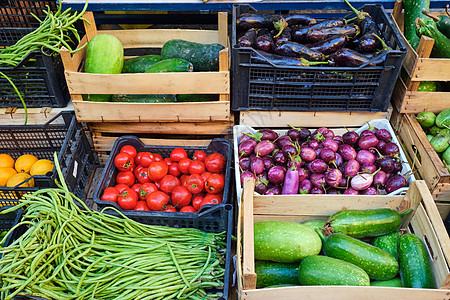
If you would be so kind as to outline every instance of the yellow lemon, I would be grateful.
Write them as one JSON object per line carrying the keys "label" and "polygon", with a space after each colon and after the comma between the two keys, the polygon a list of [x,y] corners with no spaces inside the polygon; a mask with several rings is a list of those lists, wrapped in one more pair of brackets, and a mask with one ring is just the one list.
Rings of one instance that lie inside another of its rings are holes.
{"label": "yellow lemon", "polygon": [[0,167],[10,168],[14,168],[14,160],[10,155],[6,154],[0,154]]}
{"label": "yellow lemon", "polygon": [[[25,173],[18,173],[13,175],[8,179],[7,183],[7,187],[14,187],[24,181],[31,177],[29,174]],[[22,183],[24,184],[19,185],[19,187],[34,187],[34,179],[30,179],[29,181]]]}
{"label": "yellow lemon", "polygon": [[14,168],[10,167],[0,167],[0,186],[6,186],[8,179],[15,174],[17,174],[16,170]]}
{"label": "yellow lemon", "polygon": [[31,166],[30,173],[31,176],[38,175],[44,175],[53,170],[54,164],[52,161],[45,159],[41,159],[36,162]]}
{"label": "yellow lemon", "polygon": [[29,154],[25,154],[16,159],[15,168],[18,173],[22,172],[29,173],[31,168],[34,163],[38,161],[38,158],[33,155]]}

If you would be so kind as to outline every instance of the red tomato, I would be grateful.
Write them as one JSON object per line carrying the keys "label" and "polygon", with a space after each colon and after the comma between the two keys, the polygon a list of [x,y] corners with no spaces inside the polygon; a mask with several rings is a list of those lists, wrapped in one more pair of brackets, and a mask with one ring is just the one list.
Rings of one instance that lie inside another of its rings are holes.
{"label": "red tomato", "polygon": [[171,199],[172,203],[175,207],[180,208],[186,206],[190,204],[192,198],[192,194],[188,191],[186,187],[182,186],[177,186],[172,192]]}
{"label": "red tomato", "polygon": [[181,185],[181,184],[180,180],[176,177],[172,175],[165,175],[160,181],[160,190],[168,194],[172,193],[173,189],[176,187]]}
{"label": "red tomato", "polygon": [[168,174],[168,165],[163,161],[156,161],[152,163],[151,163],[148,169],[148,177],[153,181],[157,181],[161,179],[166,175]]}
{"label": "red tomato", "polygon": [[162,211],[169,201],[169,198],[167,194],[161,191],[156,191],[146,195],[145,200],[150,210],[155,211]]}
{"label": "red tomato", "polygon": [[166,163],[169,167],[173,162],[171,158],[164,158],[163,161],[166,162]]}
{"label": "red tomato", "polygon": [[128,188],[121,193],[118,198],[118,203],[121,208],[127,210],[131,210],[135,208],[137,204],[138,198],[138,197],[137,193],[129,188]]}
{"label": "red tomato", "polygon": [[207,193],[216,194],[217,194],[223,191],[225,182],[225,179],[223,174],[211,174],[206,180],[204,183],[204,186]]}
{"label": "red tomato", "polygon": [[131,186],[131,189],[135,191],[138,195],[139,197],[139,193],[141,188],[141,184],[139,183],[135,183],[135,184]]}
{"label": "red tomato", "polygon": [[178,163],[176,162],[172,162],[172,163],[169,167],[168,173],[171,175],[172,175],[176,177],[181,177],[179,176],[183,173],[181,173],[178,168]]}
{"label": "red tomato", "polygon": [[129,186],[125,184],[121,183],[118,184],[114,187],[120,192],[118,193],[122,193],[126,188],[129,188]]}
{"label": "red tomato", "polygon": [[189,176],[190,175],[184,174],[180,177],[181,185],[182,185],[184,186],[186,181]]}
{"label": "red tomato", "polygon": [[141,184],[140,190],[138,193],[139,199],[141,200],[145,200],[145,197],[146,195],[155,191],[158,191],[158,187],[153,183],[143,183],[145,184]]}
{"label": "red tomato", "polygon": [[104,201],[111,201],[117,203],[118,195],[121,193],[114,187],[107,187],[104,191],[101,197],[101,200]]}
{"label": "red tomato", "polygon": [[204,161],[207,156],[207,155],[204,151],[198,150],[196,151],[195,151],[193,155],[193,159],[194,161],[197,160],[203,162],[204,162]]}
{"label": "red tomato", "polygon": [[157,187],[159,191],[160,189],[160,180],[156,181],[154,183]]}
{"label": "red tomato", "polygon": [[150,210],[146,202],[144,201],[138,201],[136,207],[133,209],[136,211],[150,211]]}
{"label": "red tomato", "polygon": [[134,159],[127,153],[119,153],[115,156],[114,161],[115,166],[120,170],[118,171],[126,171],[132,169],[134,166]]}
{"label": "red tomato", "polygon": [[187,152],[182,148],[176,148],[174,149],[173,149],[170,155],[170,159],[171,157],[172,161],[177,162],[181,161],[181,159],[186,158],[188,157]]}
{"label": "red tomato", "polygon": [[190,165],[192,161],[188,158],[184,158],[179,161],[178,166],[179,171],[180,171],[184,174],[188,174],[189,172],[189,165]]}
{"label": "red tomato", "polygon": [[147,183],[151,182],[150,178],[148,176],[148,168],[144,167],[141,166],[141,168],[137,168],[134,173],[135,177],[136,175],[136,180],[140,182],[141,183]]}
{"label": "red tomato", "polygon": [[195,208],[193,209],[199,210],[201,206],[202,200],[203,202],[204,197],[199,196],[195,196],[197,197],[194,197],[192,201],[192,206]]}
{"label": "red tomato", "polygon": [[193,160],[190,164],[188,168],[190,174],[201,174],[205,172],[205,166],[203,162],[197,160]]}
{"label": "red tomato", "polygon": [[180,210],[180,212],[196,213],[197,211],[194,207],[190,206],[184,206],[186,207],[182,207]]}
{"label": "red tomato", "polygon": [[207,194],[204,198],[200,205],[201,208],[203,205],[210,204],[212,205],[219,204],[222,202],[222,194]]}
{"label": "red tomato", "polygon": [[161,155],[159,154],[153,154],[155,159],[155,161],[163,161],[163,159]]}
{"label": "red tomato", "polygon": [[135,177],[132,171],[123,171],[123,172],[119,172],[116,176],[116,183],[121,183],[125,184],[129,187],[131,187],[135,182]]}
{"label": "red tomato", "polygon": [[134,146],[128,145],[126,145],[122,147],[120,151],[122,153],[126,153],[130,155],[133,159],[135,159],[137,155],[137,151]]}
{"label": "red tomato", "polygon": [[207,172],[205,172],[201,174],[201,176],[203,180],[203,181],[207,181],[205,180],[213,173]]}
{"label": "red tomato", "polygon": [[136,158],[137,162],[135,163],[138,164],[142,166],[148,168],[151,163],[155,161],[155,158],[153,154],[149,152],[139,152]]}
{"label": "red tomato", "polygon": [[167,205],[165,209],[161,210],[164,212],[177,212],[177,209],[172,205]]}
{"label": "red tomato", "polygon": [[195,194],[199,193],[203,190],[204,184],[204,182],[201,176],[197,174],[192,174],[186,178],[186,180],[183,185],[184,186],[193,194]]}
{"label": "red tomato", "polygon": [[208,171],[212,173],[221,173],[225,167],[226,161],[225,157],[222,154],[218,153],[213,153],[205,158],[205,166],[207,170]]}

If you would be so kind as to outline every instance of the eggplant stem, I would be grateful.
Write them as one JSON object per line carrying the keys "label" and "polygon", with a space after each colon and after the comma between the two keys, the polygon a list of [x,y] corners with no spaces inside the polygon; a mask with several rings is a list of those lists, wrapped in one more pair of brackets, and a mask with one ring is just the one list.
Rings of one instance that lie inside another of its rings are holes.
{"label": "eggplant stem", "polygon": [[422,11],[422,12],[425,16],[429,17],[435,21],[435,22],[439,22],[440,20],[439,18],[433,15],[429,12],[425,10]]}
{"label": "eggplant stem", "polygon": [[353,7],[348,1],[349,0],[344,0],[344,1],[356,15],[356,18],[361,21],[365,19],[367,17],[365,16],[370,16],[369,13],[360,11]]}
{"label": "eggplant stem", "polygon": [[374,33],[373,32],[373,36],[374,36],[381,42],[383,49],[383,50],[388,51],[393,49],[387,45],[381,37]]}

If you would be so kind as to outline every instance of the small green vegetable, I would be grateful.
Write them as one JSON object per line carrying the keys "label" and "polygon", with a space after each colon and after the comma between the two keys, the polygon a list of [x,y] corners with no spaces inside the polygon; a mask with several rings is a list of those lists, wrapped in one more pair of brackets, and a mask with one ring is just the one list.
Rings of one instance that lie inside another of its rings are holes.
{"label": "small green vegetable", "polygon": [[436,115],[432,112],[420,112],[416,117],[416,119],[419,123],[423,129],[427,129],[431,127],[436,124],[435,123]]}

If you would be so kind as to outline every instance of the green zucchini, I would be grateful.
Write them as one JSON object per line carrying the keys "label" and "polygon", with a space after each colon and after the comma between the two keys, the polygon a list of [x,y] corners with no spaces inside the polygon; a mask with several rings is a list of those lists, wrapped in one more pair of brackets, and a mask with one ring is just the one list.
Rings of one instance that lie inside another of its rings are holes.
{"label": "green zucchini", "polygon": [[188,61],[182,59],[174,58],[172,59],[165,59],[155,63],[144,72],[147,73],[154,73],[175,72],[192,72],[193,68],[193,65]]}
{"label": "green zucchini", "polygon": [[434,136],[430,134],[427,134],[426,136],[429,141],[431,142],[431,141]]}
{"label": "green zucchini", "polygon": [[360,267],[368,274],[371,279],[380,280],[388,280],[394,278],[397,274],[399,270],[399,266],[397,260],[389,253],[374,246],[347,235],[340,233],[334,233],[326,238],[323,244],[323,251],[328,256],[340,259],[356,265]]}
{"label": "green zucchini", "polygon": [[437,28],[435,22],[431,20],[425,21],[419,18],[418,21],[418,28],[416,28],[416,32],[419,37],[423,35],[434,39],[434,45],[431,54],[432,57],[443,58],[450,58],[450,39],[441,33]]}
{"label": "green zucchini", "polygon": [[401,223],[401,217],[397,211],[386,208],[380,209],[358,210],[342,210],[335,213],[329,218],[328,222],[335,232],[343,233],[356,238],[371,237],[387,234],[399,228]]}
{"label": "green zucchini", "polygon": [[115,94],[117,95],[113,95],[111,101],[114,102],[118,102],[141,103],[167,103],[176,102],[176,98],[175,95],[171,94],[152,94],[148,95],[128,94]]}
{"label": "green zucchini", "polygon": [[433,126],[429,129],[429,134],[434,135],[432,136],[436,136],[439,132],[442,129],[440,128],[435,125]]}
{"label": "green zucchini", "polygon": [[219,95],[217,94],[179,94],[176,96],[178,102],[203,102],[218,101],[219,99]]}
{"label": "green zucchini", "polygon": [[450,166],[450,147],[449,147],[443,152],[442,157],[442,159],[445,165],[446,165]]}
{"label": "green zucchini", "polygon": [[400,273],[403,286],[411,288],[435,288],[435,282],[431,266],[429,254],[422,240],[413,234],[408,233],[399,237],[398,242],[398,252],[400,268]]}
{"label": "green zucchini", "polygon": [[436,22],[436,26],[438,30],[448,38],[450,38],[450,15],[448,12],[448,6],[447,4],[446,11],[447,15],[443,15],[435,16],[431,14],[428,11],[424,11],[423,14],[429,17],[434,21]]}
{"label": "green zucchini", "polygon": [[400,278],[396,277],[390,280],[380,281],[373,281],[369,284],[372,286],[390,287],[403,287],[402,283]]}
{"label": "green zucchini", "polygon": [[435,136],[434,136],[430,143],[434,150],[438,153],[444,152],[448,147],[449,145],[449,141],[448,137],[444,135],[439,134]]}
{"label": "green zucchini", "polygon": [[292,284],[299,285],[298,279],[299,275],[298,269],[298,263],[291,264],[266,261],[255,261],[255,272],[257,275],[257,279],[256,288],[263,288],[269,286],[283,284]]}
{"label": "green zucchini", "polygon": [[321,240],[314,230],[307,226],[299,223],[278,221],[263,221],[254,224],[254,251],[255,259],[260,260],[269,260],[278,262],[289,263],[298,262],[307,256],[314,255],[319,253],[322,245]]}
{"label": "green zucchini", "polygon": [[145,55],[141,56],[127,59],[124,60],[123,66],[122,73],[143,73],[157,62],[161,61],[162,57],[159,55]]}
{"label": "green zucchini", "polygon": [[438,115],[436,118],[436,125],[440,128],[450,128],[450,108],[448,109],[447,109],[438,114]]}
{"label": "green zucchini", "polygon": [[420,112],[416,117],[416,119],[423,129],[427,129],[432,127],[435,123],[436,115],[432,112]]}
{"label": "green zucchini", "polygon": [[407,40],[411,45],[413,49],[417,49],[421,38],[416,35],[416,28],[414,23],[417,18],[423,18],[430,19],[422,14],[423,9],[429,11],[430,0],[404,0],[404,34]]}
{"label": "green zucchini", "polygon": [[301,261],[299,269],[299,281],[300,285],[337,285],[360,286],[370,286],[370,279],[366,272],[361,268],[351,263],[335,258],[324,256],[313,255],[305,258]]}
{"label": "green zucchini", "polygon": [[387,252],[397,259],[398,258],[397,247],[397,242],[398,238],[401,233],[400,231],[394,231],[394,232],[384,235],[375,238],[372,242],[373,246],[377,247]]}
{"label": "green zucchini", "polygon": [[163,46],[161,50],[161,55],[163,59],[174,58],[179,58],[184,59],[192,63],[195,71],[215,71],[219,70],[219,52],[225,48],[221,45],[216,43],[214,44],[205,44],[187,41],[179,39],[167,41]]}

